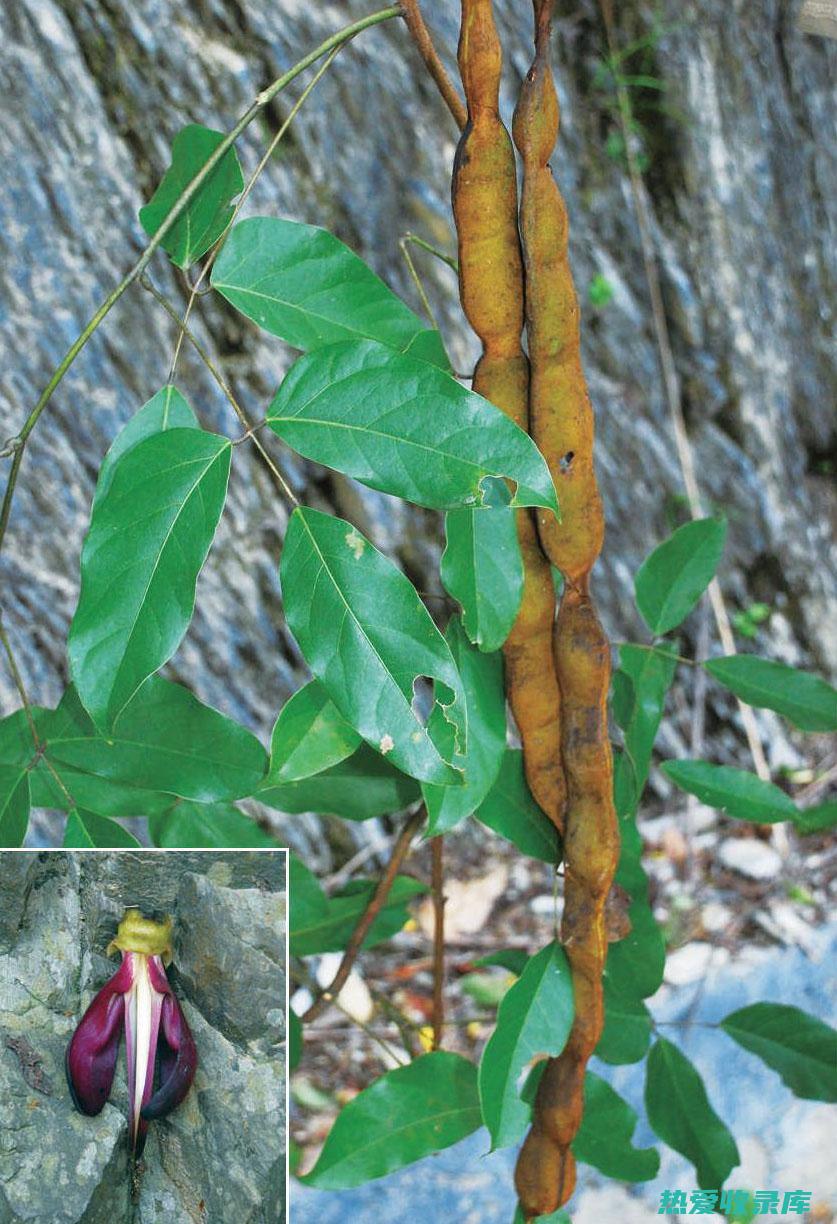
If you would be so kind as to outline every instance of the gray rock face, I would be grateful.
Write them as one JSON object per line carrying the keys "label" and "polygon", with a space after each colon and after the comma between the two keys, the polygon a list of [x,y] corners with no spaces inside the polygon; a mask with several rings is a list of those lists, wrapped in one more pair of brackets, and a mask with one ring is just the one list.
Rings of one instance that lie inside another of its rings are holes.
{"label": "gray rock face", "polygon": [[[762,599],[775,609],[762,643],[789,661],[832,671],[837,665],[835,561],[828,534],[836,503],[825,460],[834,440],[833,328],[835,229],[834,44],[798,31],[795,5],[712,0],[620,3],[620,41],[649,35],[656,6],[668,30],[653,53],[652,71],[666,86],[667,116],[636,106],[646,128],[654,238],[691,439],[707,504],[725,509],[731,526],[723,583],[732,610]],[[9,171],[0,182],[0,433],[14,435],[70,342],[142,247],[136,213],[167,165],[172,138],[190,120],[227,130],[260,89],[336,27],[370,7],[302,5],[293,0],[103,3],[98,0],[7,0],[0,14],[0,85],[5,101],[0,152]],[[553,164],[571,216],[571,256],[584,314],[584,356],[598,419],[599,466],[610,527],[595,584],[614,638],[639,633],[630,593],[632,574],[652,545],[670,530],[682,486],[660,380],[638,238],[624,163],[604,151],[612,126],[611,98],[595,79],[605,40],[595,0],[584,0],[555,24],[563,136]],[[305,107],[247,204],[247,211],[286,215],[331,227],[418,307],[396,240],[408,228],[452,250],[449,179],[456,132],[397,21],[363,34],[340,55]],[[171,324],[147,294],[135,287],[124,297],[65,378],[26,455],[2,568],[3,605],[26,680],[38,701],[55,701],[66,679],[64,635],[77,598],[79,553],[98,463],[115,431],[165,380],[174,341]],[[277,571],[286,511],[253,450],[238,447],[226,513],[199,587],[197,617],[171,669],[205,699],[266,735],[279,705],[298,681],[298,657],[282,621]],[[439,520],[300,461],[265,439],[293,486],[307,502],[347,514],[402,563],[423,589],[438,590]],[[254,418],[261,417],[291,354],[211,296],[201,299],[193,326]],[[418,256],[456,368],[468,369],[475,355],[449,268]],[[240,433],[226,403],[185,346],[176,378],[208,427]],[[497,0],[507,57],[503,104],[507,117],[529,57],[529,21],[510,0]],[[239,142],[244,169],[250,172],[300,87],[294,85]],[[426,8],[449,63],[456,40],[457,3],[445,0]],[[182,308],[185,286],[159,255],[152,266],[155,282]],[[610,281],[614,298],[597,312],[586,292],[597,272]],[[763,723],[771,753],[786,756],[775,718]],[[5,669],[0,669],[0,709],[18,705]],[[730,736],[711,745],[723,759],[736,759],[737,742]],[[735,719],[734,705],[715,695],[718,712]]]}
{"label": "gray rock face", "polygon": [[[3,913],[18,916],[7,921],[0,965],[0,1224],[99,1224],[238,1220],[253,1224],[279,1224],[284,1220],[285,1120],[285,896],[285,867],[283,854],[201,854],[4,854],[0,859]],[[64,1079],[65,1048],[88,1002],[117,968],[103,953],[126,904],[139,904],[147,914],[173,914],[175,955],[169,975],[195,1038],[200,1064],[189,1096],[171,1115],[150,1127],[137,1201],[132,1203],[126,1138],[128,1094],[121,1050],[111,1099],[97,1118],[75,1112]]]}

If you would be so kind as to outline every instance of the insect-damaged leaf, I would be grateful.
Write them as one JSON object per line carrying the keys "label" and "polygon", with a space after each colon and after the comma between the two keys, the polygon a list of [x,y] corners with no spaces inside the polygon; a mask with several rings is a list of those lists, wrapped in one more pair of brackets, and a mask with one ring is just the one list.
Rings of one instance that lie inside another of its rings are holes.
{"label": "insect-damaged leaf", "polygon": [[511,506],[538,506],[558,512],[556,493],[547,465],[529,436],[497,408],[459,383],[454,377],[432,365],[370,340],[338,344],[298,359],[281,384],[266,416],[270,427],[299,453],[375,488],[427,507],[439,509],[481,504],[486,495],[485,478],[509,478],[517,484]]}
{"label": "insect-damaged leaf", "polygon": [[[213,245],[225,230],[233,214],[232,202],[245,185],[235,148],[230,147],[200,185],[162,241],[162,245],[177,266],[186,269]],[[225,138],[225,134],[191,123],[181,130],[175,138],[172,147],[172,162],[149,203],[139,210],[139,219],[147,234],[153,237],[181,195]]]}
{"label": "insect-damaged leaf", "polygon": [[[445,636],[461,678],[467,702],[468,718],[467,748],[465,754],[456,756],[455,763],[464,770],[464,785],[440,787],[425,783],[422,789],[429,817],[428,836],[448,831],[479,807],[494,784],[504,757],[506,738],[506,721],[502,658],[498,653],[484,654],[469,643],[458,617],[451,617]],[[437,720],[444,715],[439,711],[434,716]]]}
{"label": "insect-damaged leaf", "polygon": [[481,1122],[475,1065],[459,1055],[441,1050],[423,1055],[407,1065],[385,1073],[344,1107],[333,1125],[314,1169],[300,1181],[322,1189],[349,1188],[385,1175],[454,1144],[479,1128]]}
{"label": "insect-damaged leaf", "polygon": [[270,333],[307,352],[350,339],[372,339],[447,369],[448,362],[438,331],[430,330],[348,246],[322,228],[280,218],[256,217],[237,223],[230,233],[212,271],[211,284],[242,313]]}
{"label": "insect-damaged leaf", "polygon": [[280,571],[286,620],[311,671],[325,688],[341,715],[373,746],[406,773],[418,779],[443,784],[461,784],[463,775],[451,767],[453,752],[444,760],[431,729],[424,726],[412,708],[414,682],[421,676],[435,680],[438,701],[441,686],[445,717],[455,731],[460,751],[466,747],[466,704],[462,685],[451,652],[407,578],[348,522],[301,506],[295,510],[288,525]]}
{"label": "insect-damaged leaf", "polygon": [[83,703],[98,727],[109,730],[145,679],[173,655],[187,628],[193,612],[197,577],[210,548],[226,497],[232,447],[227,439],[193,428],[176,428],[148,436],[123,454],[114,465],[106,494],[95,502],[82,554],[79,603],[69,631],[68,646],[71,673]]}

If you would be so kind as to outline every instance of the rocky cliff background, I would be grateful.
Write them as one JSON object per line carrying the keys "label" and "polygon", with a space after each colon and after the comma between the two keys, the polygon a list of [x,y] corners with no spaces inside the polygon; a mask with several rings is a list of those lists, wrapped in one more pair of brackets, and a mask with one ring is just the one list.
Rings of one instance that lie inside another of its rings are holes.
{"label": "rocky cliff background", "polygon": [[[233,1220],[246,1224],[280,1224],[285,1218],[285,862],[282,853],[7,853],[0,855],[0,1224],[213,1224]],[[96,1119],[75,1112],[64,1079],[65,1048],[88,1003],[119,965],[104,954],[127,905],[136,905],[148,916],[174,919],[174,961],[168,974],[196,1040],[200,1065],[188,1097],[169,1117],[150,1126],[137,1202],[132,1204],[127,1143],[128,1096],[122,1043],[111,1099]]]}
{"label": "rocky cliff background", "polygon": [[[837,566],[833,549],[835,396],[833,350],[837,144],[833,141],[835,43],[799,31],[798,5],[780,0],[626,0],[618,5],[619,42],[650,38],[650,74],[664,85],[665,113],[650,108],[660,90],[637,89],[656,248],[689,432],[707,505],[725,509],[731,530],[721,581],[732,613],[759,600],[772,609],[756,645],[775,657],[832,674],[837,668]],[[166,168],[173,136],[189,121],[227,129],[259,90],[331,31],[373,7],[364,0],[315,5],[283,0],[7,0],[0,12],[0,158],[0,435],[14,435],[70,341],[142,248],[136,214]],[[641,559],[683,516],[682,487],[662,385],[627,170],[614,144],[613,93],[597,74],[606,43],[596,0],[560,0],[555,36],[563,136],[553,165],[571,212],[571,256],[584,312],[584,357],[597,414],[600,474],[610,526],[595,583],[614,640],[641,633],[631,599],[631,577]],[[339,56],[304,108],[249,201],[247,211],[285,215],[331,227],[417,308],[418,302],[397,246],[406,229],[452,250],[448,179],[457,134],[398,21],[363,34]],[[27,451],[0,578],[4,615],[33,698],[54,703],[66,682],[65,633],[77,598],[79,554],[99,462],[115,432],[166,379],[174,338],[171,322],[138,285],[124,297],[66,377]],[[277,573],[286,512],[254,450],[237,448],[228,507],[199,587],[196,621],[170,670],[202,697],[266,735],[278,709],[301,676],[298,656],[283,624]],[[441,521],[288,455],[266,441],[304,500],[346,514],[400,561],[422,590],[437,591]],[[260,417],[292,355],[210,295],[202,299],[194,326],[251,414]],[[476,355],[448,268],[418,256],[456,365],[467,369]],[[530,5],[497,0],[506,58],[504,106],[509,111],[529,58]],[[176,381],[211,428],[238,432],[230,410],[185,346]],[[708,730],[716,760],[745,760],[732,702],[712,692]],[[250,128],[238,146],[247,173],[298,94],[296,86]],[[805,760],[810,748],[764,714],[760,725],[773,766]],[[458,4],[435,0],[425,13],[452,67]],[[676,692],[662,741],[669,751],[683,750],[689,692]],[[159,254],[152,268],[156,283],[182,307],[187,288]],[[613,291],[608,305],[593,307],[588,288],[598,274]],[[0,670],[0,712],[18,705],[8,675]],[[690,620],[684,649],[692,650],[700,620]]]}

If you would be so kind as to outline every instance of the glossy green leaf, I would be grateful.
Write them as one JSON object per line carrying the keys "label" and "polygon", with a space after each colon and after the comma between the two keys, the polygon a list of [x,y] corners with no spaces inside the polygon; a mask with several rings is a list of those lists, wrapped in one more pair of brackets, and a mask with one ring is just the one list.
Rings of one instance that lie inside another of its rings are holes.
{"label": "glossy green leaf", "polygon": [[533,799],[524,775],[522,752],[518,749],[505,748],[497,778],[491,790],[474,815],[479,821],[514,844],[522,853],[552,864],[560,863],[561,851],[560,841],[556,828]]}
{"label": "glossy green leaf", "polygon": [[710,1105],[702,1078],[688,1058],[670,1042],[662,1038],[657,1040],[648,1057],[645,1096],[646,1113],[651,1127],[662,1140],[685,1157],[696,1167],[698,1187],[705,1189],[721,1187],[740,1159],[734,1138]]}
{"label": "glossy green leaf", "polygon": [[361,738],[339,713],[324,688],[316,681],[311,681],[292,695],[280,712],[272,733],[270,766],[267,783],[279,784],[307,779],[350,757],[361,743]]}
{"label": "glossy green leaf", "polygon": [[704,666],[711,675],[742,700],[753,706],[770,709],[784,716],[802,730],[814,732],[837,731],[837,691],[822,678],[780,663],[763,659],[753,655],[734,655],[707,661]]}
{"label": "glossy green leaf", "polygon": [[[546,1216],[539,1216],[530,1221],[529,1224],[572,1224],[571,1219],[567,1212],[562,1209],[558,1209],[557,1211]],[[525,1220],[519,1203],[514,1211],[513,1224],[528,1224]]]}
{"label": "glossy green leaf", "polygon": [[637,1123],[637,1115],[628,1103],[604,1080],[588,1070],[584,1083],[584,1110],[581,1125],[571,1146],[577,1160],[593,1166],[606,1176],[624,1182],[648,1181],[656,1177],[660,1166],[659,1152],[654,1148],[638,1149],[632,1146],[631,1140]]}
{"label": "glossy green leaf", "polygon": [[346,340],[371,339],[447,368],[448,361],[438,332],[430,329],[342,241],[318,227],[273,217],[255,217],[235,224],[212,270],[211,283],[235,308],[266,330],[305,352]]}
{"label": "glossy green leaf", "polygon": [[517,486],[511,505],[543,507],[558,512],[555,490],[547,465],[529,436],[501,411],[437,367],[372,340],[336,344],[299,358],[283,380],[267,413],[268,425],[289,445],[303,455],[375,488],[432,509],[484,504],[486,478],[511,478]]}
{"label": "glossy green leaf", "polygon": [[22,845],[27,831],[30,811],[29,773],[25,765],[12,765],[0,764],[0,848],[15,848]]}
{"label": "glossy green leaf", "polygon": [[[325,911],[300,920],[300,910],[291,898],[290,951],[292,955],[305,956],[345,949],[354,929],[373,895],[378,882],[370,880],[354,880],[340,892],[328,898]],[[427,892],[426,886],[408,876],[397,876],[384,906],[373,923],[362,945],[364,949],[387,940],[401,930],[409,918],[407,904],[416,897]]]}
{"label": "glossy green leaf", "polygon": [[169,809],[148,815],[149,834],[154,845],[165,849],[214,848],[244,849],[253,848],[278,849],[277,840],[233,804],[225,803],[203,804],[182,800],[172,804],[169,796]]}
{"label": "glossy green leaf", "polygon": [[404,772],[420,780],[443,784],[462,783],[462,775],[443,758],[438,745],[412,708],[414,681],[427,676],[445,688],[445,718],[456,730],[460,749],[466,745],[466,707],[460,679],[449,649],[408,579],[347,521],[300,506],[291,517],[286,534],[280,570],[286,620],[312,673],[321,681],[340,713],[364,738]]}
{"label": "glossy green leaf", "polygon": [[295,853],[290,853],[289,858],[289,868],[290,930],[309,928],[324,919],[328,912],[328,899],[317,878]]}
{"label": "glossy green leaf", "polygon": [[652,633],[663,634],[678,625],[695,606],[714,575],[723,553],[726,534],[725,519],[705,518],[681,526],[646,558],[635,576],[636,605]]}
{"label": "glossy green leaf", "polygon": [[[665,947],[662,934],[653,916],[648,897],[648,879],[642,865],[642,840],[632,813],[619,817],[621,845],[615,880],[631,897],[629,912],[631,930],[625,938],[609,945],[606,966],[606,975],[615,989],[626,998],[644,998],[654,994],[662,982],[665,963]],[[614,753],[615,789],[624,766],[625,757],[623,752]]]}
{"label": "glossy green leaf", "polygon": [[[452,617],[448,624],[445,637],[462,681],[467,703],[468,723],[467,747],[465,754],[455,756],[455,764],[464,771],[464,785],[456,787],[424,784],[422,790],[428,814],[428,836],[447,832],[480,806],[496,781],[505,754],[506,734],[506,717],[502,658],[499,653],[485,654],[470,644],[458,617]],[[437,707],[436,719],[445,717]]]}
{"label": "glossy green leaf", "polygon": [[837,800],[830,800],[803,810],[799,810],[794,818],[797,831],[803,835],[807,835],[827,830],[837,825]]}
{"label": "glossy green leaf", "polygon": [[[233,215],[232,202],[244,188],[244,181],[235,148],[230,148],[204,180],[162,241],[162,245],[177,266],[187,268],[207,251],[222,235]],[[183,128],[175,138],[172,147],[172,161],[151,200],[139,212],[140,222],[148,235],[153,237],[181,195],[225,138],[225,134],[191,123]]]}
{"label": "glossy green leaf", "polygon": [[68,814],[63,842],[63,848],[137,848],[141,843],[130,833],[115,821],[80,808],[72,808]]}
{"label": "glossy green leaf", "polygon": [[169,429],[182,428],[199,429],[199,423],[193,411],[184,397],[173,385],[165,385],[132,416],[115,437],[100,466],[95,493],[94,505],[102,500],[109,490],[118,461],[131,449],[146,438]]}
{"label": "glossy green leaf", "polygon": [[467,507],[449,511],[445,517],[446,545],[440,564],[441,581],[448,592],[461,606],[464,628],[469,638],[480,650],[495,651],[503,645],[516,619],[523,593],[523,566],[517,534],[515,511],[505,504],[479,509]]}
{"label": "glossy green leaf", "polygon": [[496,952],[492,953],[473,961],[473,965],[477,967],[490,967],[495,966],[504,968],[519,978],[530,958],[528,954],[522,949],[502,949]]}
{"label": "glossy green leaf", "polygon": [[560,945],[553,942],[530,959],[518,981],[509,989],[499,1008],[496,1028],[484,1049],[479,1068],[479,1089],[483,1119],[490,1132],[492,1150],[519,1142],[529,1123],[531,1111],[520,1095],[518,1079],[529,1061],[538,1054],[557,1056],[564,1047],[572,1025],[574,1010],[572,982],[566,955]]}
{"label": "glossy green leaf", "polygon": [[673,679],[677,664],[677,656],[661,649],[624,644],[619,647],[620,668],[614,677],[614,716],[624,735],[626,756],[622,766],[631,766],[626,772],[626,787],[615,791],[619,815],[635,814],[648,777],[653,747],[662,717],[666,694]]}
{"label": "glossy green leaf", "polygon": [[[27,765],[33,758],[36,752],[26,712],[22,707],[0,719],[0,765]],[[41,707],[30,707],[37,725],[38,719],[47,712]]]}
{"label": "glossy green leaf", "polygon": [[747,1006],[731,1013],[721,1021],[721,1028],[741,1046],[758,1057],[768,1066],[779,1074],[786,1085],[796,1096],[811,1100],[837,1102],[837,1030],[796,1007],[762,1002]]}
{"label": "glossy green leaf", "polygon": [[301,1061],[303,1049],[303,1028],[302,1021],[290,1007],[288,1013],[288,1069],[291,1073],[298,1067]]}
{"label": "glossy green leaf", "polygon": [[187,689],[157,677],[149,678],[123,713],[116,730],[106,738],[97,733],[73,689],[68,689],[57,711],[42,724],[50,757],[62,770],[65,765],[80,775],[87,775],[155,794],[162,792],[205,803],[252,795],[265,774],[267,759],[262,746],[249,731],[197,700]]}
{"label": "glossy green leaf", "polygon": [[95,504],[82,554],[79,603],[69,631],[68,646],[71,673],[81,699],[97,726],[110,729],[145,679],[172,656],[189,625],[193,611],[197,578],[210,547],[225,501],[232,447],[227,439],[192,428],[178,428],[149,436],[123,455],[114,468],[108,493]]}
{"label": "glossy green leaf", "polygon": [[400,811],[420,798],[420,789],[415,781],[390,765],[384,757],[363,744],[350,758],[310,778],[277,786],[267,785],[256,794],[259,801],[286,813],[295,814],[310,812],[335,815],[345,819],[361,821]]}
{"label": "glossy green leaf", "polygon": [[475,1065],[459,1055],[443,1050],[423,1055],[407,1065],[383,1074],[342,1109],[330,1132],[314,1169],[300,1181],[322,1189],[349,1188],[376,1179],[454,1144],[479,1128],[481,1122]]}
{"label": "glossy green leaf", "polygon": [[604,1025],[602,1034],[595,1051],[596,1056],[610,1065],[625,1065],[640,1061],[646,1054],[649,1046],[652,1027],[652,1018],[642,999],[621,993],[606,970],[603,979],[604,1003]]}
{"label": "glossy green leaf", "polygon": [[695,796],[709,806],[725,811],[728,815],[742,819],[767,823],[795,819],[799,811],[788,795],[775,785],[759,778],[748,771],[698,760],[664,761],[662,770],[678,787]]}

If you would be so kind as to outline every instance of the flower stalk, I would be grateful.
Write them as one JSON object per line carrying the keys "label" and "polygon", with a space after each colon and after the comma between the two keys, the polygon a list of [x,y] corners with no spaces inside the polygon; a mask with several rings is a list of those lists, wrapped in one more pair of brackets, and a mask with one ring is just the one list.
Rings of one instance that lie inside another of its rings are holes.
{"label": "flower stalk", "polygon": [[138,1160],[144,1148],[149,1121],[166,1116],[187,1096],[197,1065],[197,1053],[193,1036],[166,976],[165,966],[171,963],[171,918],[159,923],[143,917],[137,908],[128,908],[119,925],[116,937],[107,948],[108,956],[118,949],[123,956],[119,969],[94,997],[73,1035],[66,1053],[67,1082],[75,1107],[87,1116],[98,1116],[111,1093],[121,1034],[124,1027],[130,1109],[129,1136],[133,1161]]}

